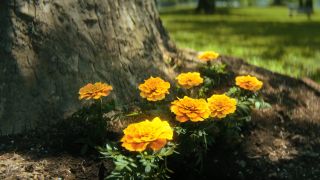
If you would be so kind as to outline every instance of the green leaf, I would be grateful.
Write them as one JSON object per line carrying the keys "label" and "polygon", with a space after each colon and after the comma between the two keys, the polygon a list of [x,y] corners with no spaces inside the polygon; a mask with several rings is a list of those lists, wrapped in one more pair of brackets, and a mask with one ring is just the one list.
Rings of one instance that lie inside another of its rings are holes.
{"label": "green leaf", "polygon": [[206,87],[212,87],[210,86],[214,85],[214,81],[211,79],[205,76],[204,79],[203,85]]}
{"label": "green leaf", "polygon": [[236,87],[231,87],[226,94],[226,95],[231,96],[236,96],[237,93],[238,95],[238,88]]}
{"label": "green leaf", "polygon": [[261,102],[257,101],[255,103],[255,107],[256,109],[260,109],[262,107]]}
{"label": "green leaf", "polygon": [[145,172],[148,173],[152,172],[151,171],[151,166],[149,165],[148,164],[145,168]]}
{"label": "green leaf", "polygon": [[133,112],[126,115],[125,116],[127,117],[140,115],[142,113],[139,111],[135,112]]}

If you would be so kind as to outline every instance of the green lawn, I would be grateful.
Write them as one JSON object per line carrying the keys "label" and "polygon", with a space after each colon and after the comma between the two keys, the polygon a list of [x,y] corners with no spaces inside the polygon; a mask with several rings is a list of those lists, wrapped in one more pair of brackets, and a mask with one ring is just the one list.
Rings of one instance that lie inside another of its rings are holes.
{"label": "green lawn", "polygon": [[180,48],[191,48],[199,51],[208,50],[213,50],[223,54],[242,58],[253,64],[264,67],[268,69],[295,77],[303,77],[307,76],[319,82],[320,82],[320,12],[316,12],[309,21],[305,15],[301,14],[297,15],[292,18],[288,17],[288,12],[287,8],[251,8],[229,9],[220,9],[217,13],[212,15],[198,14],[193,14],[193,9],[184,7],[186,8],[169,8],[161,11],[161,18],[170,35]]}

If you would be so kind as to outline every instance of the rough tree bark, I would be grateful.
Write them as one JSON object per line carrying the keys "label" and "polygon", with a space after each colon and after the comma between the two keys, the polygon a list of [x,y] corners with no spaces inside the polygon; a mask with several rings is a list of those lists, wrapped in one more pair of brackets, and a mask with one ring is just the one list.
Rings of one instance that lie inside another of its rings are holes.
{"label": "rough tree bark", "polygon": [[7,0],[0,2],[0,125],[2,135],[22,132],[35,126],[36,121],[48,121],[58,119],[69,115],[79,108],[80,104],[77,93],[79,88],[89,82],[101,81],[109,83],[115,88],[112,95],[118,103],[127,103],[138,99],[138,91],[136,85],[151,75],[156,76],[160,75],[169,81],[173,72],[163,56],[164,53],[175,51],[161,23],[154,1],[148,0],[26,0]]}

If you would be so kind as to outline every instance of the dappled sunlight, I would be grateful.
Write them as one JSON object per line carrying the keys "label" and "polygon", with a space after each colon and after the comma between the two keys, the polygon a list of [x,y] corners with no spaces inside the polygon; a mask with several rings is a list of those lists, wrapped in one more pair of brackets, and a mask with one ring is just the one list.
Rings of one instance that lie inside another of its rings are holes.
{"label": "dappled sunlight", "polygon": [[[9,1],[0,1],[0,23],[3,27],[0,35],[0,179],[149,179],[286,179],[290,180],[303,179],[318,180],[320,176],[320,90],[320,56],[320,14],[312,13],[312,0],[303,0],[296,6],[289,4],[290,18],[283,0],[274,0],[272,5],[263,0],[258,0],[255,5],[248,1],[185,0],[181,0],[89,1]],[[259,8],[263,1],[265,8]]]}
{"label": "dappled sunlight", "polygon": [[293,77],[309,77],[319,81],[319,77],[312,75],[319,71],[320,67],[320,63],[317,62],[320,57],[319,49],[320,45],[320,15],[316,13],[312,16],[312,20],[308,21],[304,15],[295,16],[292,18],[288,18],[288,13],[286,8],[243,8],[239,9],[230,9],[228,14],[201,15],[191,14],[176,14],[173,9],[171,14],[168,12],[162,14],[162,19],[171,36],[181,48],[190,48],[198,50],[207,50],[214,49],[224,54],[231,54],[234,56],[242,58],[253,64],[264,67],[271,70],[289,75]]}

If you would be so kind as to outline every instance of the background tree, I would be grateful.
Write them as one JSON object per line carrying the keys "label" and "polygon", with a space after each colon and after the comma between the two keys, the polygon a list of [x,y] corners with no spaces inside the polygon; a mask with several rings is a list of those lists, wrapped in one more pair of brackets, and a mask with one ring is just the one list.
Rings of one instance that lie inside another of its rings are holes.
{"label": "background tree", "polygon": [[111,84],[114,88],[112,96],[120,104],[127,103],[138,100],[139,93],[135,86],[149,76],[160,76],[168,81],[174,73],[163,55],[169,53],[175,53],[175,48],[171,43],[158,15],[154,1],[138,0],[119,0],[115,1],[93,0],[64,0],[50,1],[42,0],[36,1],[14,0],[8,0],[0,2],[0,84],[0,125],[2,134],[18,133],[33,127],[37,121],[48,121],[55,120],[68,116],[77,110],[80,106],[77,93],[80,87],[90,82],[103,81]]}
{"label": "background tree", "polygon": [[196,9],[196,13],[197,11],[198,13],[202,11],[202,10],[206,13],[213,13],[215,9],[215,0],[209,1],[211,0],[198,0],[198,4]]}
{"label": "background tree", "polygon": [[272,5],[279,6],[284,4],[283,0],[273,0]]}
{"label": "background tree", "polygon": [[305,5],[307,11],[311,11],[308,13],[313,13],[314,9],[313,4],[313,0],[306,0]]}

